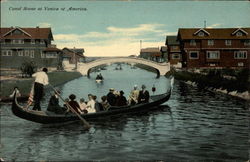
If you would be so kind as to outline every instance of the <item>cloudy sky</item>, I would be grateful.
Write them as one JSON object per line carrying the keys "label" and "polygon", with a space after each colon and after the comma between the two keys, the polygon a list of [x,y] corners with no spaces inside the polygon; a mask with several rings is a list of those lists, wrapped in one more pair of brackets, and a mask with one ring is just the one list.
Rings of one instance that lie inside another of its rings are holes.
{"label": "cloudy sky", "polygon": [[[3,0],[1,3],[1,27],[17,26],[22,27],[51,27],[54,38],[54,43],[60,48],[69,47],[84,48],[86,56],[127,56],[133,54],[138,55],[140,50],[140,39],[142,42],[142,48],[151,47],[162,47],[165,43],[166,35],[175,35],[179,28],[197,28],[204,27],[204,21],[206,21],[206,26],[212,28],[221,27],[225,28],[232,27],[250,27],[250,1],[66,1],[21,1]],[[69,10],[71,7],[78,10]],[[25,10],[25,7],[30,9],[34,10]]]}

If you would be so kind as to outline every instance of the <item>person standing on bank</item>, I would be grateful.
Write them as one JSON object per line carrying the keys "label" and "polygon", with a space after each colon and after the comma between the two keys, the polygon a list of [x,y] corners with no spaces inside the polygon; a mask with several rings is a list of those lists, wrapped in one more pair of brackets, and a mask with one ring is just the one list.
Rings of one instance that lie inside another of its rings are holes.
{"label": "person standing on bank", "polygon": [[42,71],[34,73],[32,76],[33,77],[35,77],[34,88],[34,96],[33,100],[35,101],[34,105],[33,110],[36,110],[41,111],[40,102],[43,96],[44,92],[44,86],[49,84],[48,74],[47,76],[48,69],[47,68],[43,68]]}

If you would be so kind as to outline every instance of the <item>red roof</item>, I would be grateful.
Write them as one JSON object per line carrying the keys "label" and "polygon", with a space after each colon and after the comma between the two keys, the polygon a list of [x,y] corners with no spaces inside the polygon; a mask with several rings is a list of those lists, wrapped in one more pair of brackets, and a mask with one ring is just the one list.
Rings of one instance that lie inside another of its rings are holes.
{"label": "red roof", "polygon": [[[0,28],[0,38],[3,39],[49,39],[53,40],[53,38],[51,28],[42,28],[38,27],[34,28],[26,28],[13,27],[9,28]],[[9,34],[16,30],[18,30],[22,32],[24,34]]]}
{"label": "red roof", "polygon": [[[250,39],[250,28],[201,28],[180,28],[178,32],[178,34],[179,38],[183,40],[184,39]],[[241,32],[242,34],[242,36],[238,36],[237,37],[236,32]],[[199,32],[204,32],[204,36],[199,36]]]}

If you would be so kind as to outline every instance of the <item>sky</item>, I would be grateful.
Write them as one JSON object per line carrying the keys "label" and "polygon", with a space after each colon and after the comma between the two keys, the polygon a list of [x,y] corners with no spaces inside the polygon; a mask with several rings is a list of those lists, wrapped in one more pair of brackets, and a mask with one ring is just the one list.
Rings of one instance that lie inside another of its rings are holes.
{"label": "sky", "polygon": [[[1,0],[1,27],[9,27],[13,26],[24,27],[51,27],[54,39],[52,43],[57,45],[58,48],[85,48],[85,56],[121,56],[138,55],[140,51],[140,47],[144,48],[155,47],[160,47],[165,45],[165,40],[167,35],[176,35],[179,28],[203,28],[206,20],[206,27],[211,28],[223,28],[250,27],[250,1],[70,1],[66,0],[62,1],[41,1],[37,0],[29,1],[23,1]],[[31,8],[34,10],[26,10]],[[76,10],[71,10],[73,8]]]}

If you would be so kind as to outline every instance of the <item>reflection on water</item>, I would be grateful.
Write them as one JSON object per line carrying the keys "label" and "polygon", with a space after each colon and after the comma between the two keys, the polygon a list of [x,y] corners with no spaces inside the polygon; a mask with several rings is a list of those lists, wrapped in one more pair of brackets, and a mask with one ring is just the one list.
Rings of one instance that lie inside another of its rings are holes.
{"label": "reflection on water", "polygon": [[[195,160],[199,161],[203,160],[210,161],[245,161],[249,159],[248,154],[249,145],[248,141],[249,123],[249,113],[244,102],[227,96],[223,96],[194,88],[180,82],[176,81],[173,93],[169,101],[161,106],[158,110],[145,113],[129,114],[100,119],[90,123],[93,127],[88,131],[84,130],[81,122],[68,123],[57,125],[43,125],[34,123],[20,119],[14,116],[11,111],[10,106],[1,106],[1,157],[7,160],[21,160],[19,161],[33,160],[37,161],[42,160],[70,161],[83,160],[164,160],[178,161]],[[150,92],[153,84],[156,86],[156,95],[165,92],[169,87],[169,79],[162,77],[155,80],[155,74],[138,69],[132,69],[123,65],[123,70],[113,70],[115,66],[108,67],[108,70],[101,72],[105,79],[102,85],[95,83],[95,79],[96,73],[92,73],[90,78],[82,77],[66,84],[60,87],[63,97],[66,97],[73,92],[77,95],[78,99],[82,97],[86,98],[88,93],[93,93],[99,97],[107,93],[109,88],[113,88],[124,91],[126,96],[135,84],[139,86],[145,84]],[[49,96],[49,92],[43,103],[45,107]]]}

